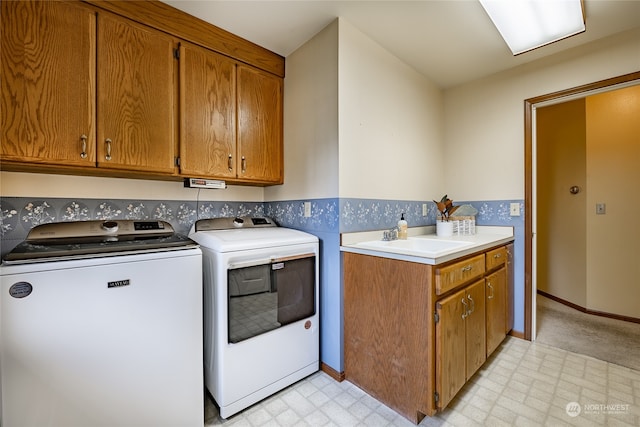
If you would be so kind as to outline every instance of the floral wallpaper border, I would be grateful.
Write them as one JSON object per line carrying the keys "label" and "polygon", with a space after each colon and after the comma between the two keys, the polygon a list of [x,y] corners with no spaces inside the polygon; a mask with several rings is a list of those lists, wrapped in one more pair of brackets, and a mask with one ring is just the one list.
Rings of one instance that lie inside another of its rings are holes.
{"label": "floral wallpaper border", "polygon": [[0,238],[2,242],[1,251],[2,255],[10,251],[13,247],[26,238],[29,230],[39,224],[56,222],[73,221],[117,219],[153,219],[164,220],[170,223],[178,233],[187,234],[192,224],[200,218],[239,216],[264,216],[264,204],[260,202],[214,202],[139,200],[119,199],[115,200],[46,198],[37,199],[29,198],[12,197],[10,198],[0,198]]}
{"label": "floral wallpaper border", "polygon": [[[91,199],[39,198],[5,197],[0,199],[0,238],[2,242],[1,251],[3,255],[25,238],[29,230],[38,224],[65,221],[120,219],[158,219],[170,222],[179,233],[188,234],[190,227],[197,219],[220,217],[245,216],[268,216],[273,218],[282,226],[313,232],[334,233],[377,230],[394,227],[403,212],[410,227],[430,225],[435,225],[437,210],[433,201],[408,201],[350,198],[335,198],[265,202],[215,202],[140,200],[115,199],[111,200]],[[508,225],[518,227],[523,227],[523,217],[511,217],[509,213],[510,202],[519,202],[524,213],[524,202],[519,200],[493,201],[457,202],[456,204],[470,204],[478,210],[477,225]],[[311,217],[304,217],[304,204],[307,200],[311,205]],[[422,217],[422,206],[427,203],[427,215]]]}

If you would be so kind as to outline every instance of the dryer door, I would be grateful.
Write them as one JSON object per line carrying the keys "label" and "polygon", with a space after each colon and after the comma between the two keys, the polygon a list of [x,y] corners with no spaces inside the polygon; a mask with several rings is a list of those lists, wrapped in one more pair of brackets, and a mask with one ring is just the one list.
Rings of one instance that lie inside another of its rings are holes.
{"label": "dryer door", "polygon": [[230,343],[236,343],[311,316],[315,315],[316,299],[315,291],[316,265],[315,254],[306,254],[298,256],[280,259],[264,264],[228,269],[228,338]]}

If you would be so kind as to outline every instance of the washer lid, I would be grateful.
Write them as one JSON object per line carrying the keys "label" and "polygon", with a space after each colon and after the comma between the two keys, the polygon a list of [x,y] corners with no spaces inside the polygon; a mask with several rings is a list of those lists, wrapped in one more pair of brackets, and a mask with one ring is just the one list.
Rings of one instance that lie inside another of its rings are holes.
{"label": "washer lid", "polygon": [[175,233],[172,225],[164,221],[112,220],[96,220],[92,221],[64,222],[44,224],[39,225],[31,229],[25,241],[19,244],[8,254],[4,258],[5,264],[14,264],[71,259],[91,258],[124,254],[151,252],[180,249],[197,246],[194,242],[185,236]]}
{"label": "washer lid", "polygon": [[205,231],[192,231],[189,237],[198,243],[203,247],[211,249],[218,252],[229,252],[283,246],[298,244],[313,243],[317,243],[318,240],[316,236],[297,230],[279,227],[272,227],[270,228],[246,228]]}

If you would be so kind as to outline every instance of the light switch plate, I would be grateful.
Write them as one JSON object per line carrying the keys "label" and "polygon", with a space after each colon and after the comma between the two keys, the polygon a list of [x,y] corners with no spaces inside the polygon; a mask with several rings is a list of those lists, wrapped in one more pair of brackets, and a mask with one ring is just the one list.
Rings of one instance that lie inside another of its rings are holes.
{"label": "light switch plate", "polygon": [[510,216],[520,216],[520,204],[518,203],[510,203]]}
{"label": "light switch plate", "polygon": [[596,206],[596,213],[597,215],[601,215],[606,214],[606,204],[604,203],[597,203]]}
{"label": "light switch plate", "polygon": [[425,217],[429,214],[428,213],[427,203],[423,203],[422,206],[422,216]]}
{"label": "light switch plate", "polygon": [[307,201],[308,202],[304,202],[304,217],[311,217],[311,203]]}

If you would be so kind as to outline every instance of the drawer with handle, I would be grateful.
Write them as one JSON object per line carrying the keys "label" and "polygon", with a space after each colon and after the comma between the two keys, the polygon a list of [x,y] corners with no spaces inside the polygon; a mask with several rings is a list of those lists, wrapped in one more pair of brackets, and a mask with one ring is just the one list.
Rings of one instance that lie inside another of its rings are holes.
{"label": "drawer with handle", "polygon": [[506,263],[507,257],[507,250],[505,246],[486,252],[486,270],[489,271],[497,267],[502,265]]}
{"label": "drawer with handle", "polygon": [[453,289],[462,284],[479,277],[485,272],[485,255],[481,254],[440,268],[436,268],[435,273],[435,287],[436,295],[441,295]]}

